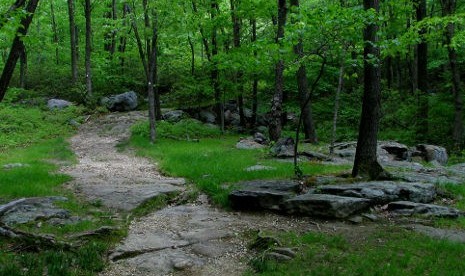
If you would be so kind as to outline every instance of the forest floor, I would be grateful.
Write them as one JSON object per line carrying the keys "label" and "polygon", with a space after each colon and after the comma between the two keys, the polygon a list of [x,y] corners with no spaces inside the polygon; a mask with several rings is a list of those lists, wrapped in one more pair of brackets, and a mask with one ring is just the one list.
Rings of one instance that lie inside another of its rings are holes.
{"label": "forest floor", "polygon": [[[74,179],[67,186],[85,200],[107,207],[115,213],[117,217],[130,219],[128,234],[109,254],[109,265],[100,275],[241,275],[250,270],[249,262],[256,253],[249,245],[253,237],[259,233],[287,233],[292,232],[298,235],[310,232],[342,236],[352,244],[359,244],[381,229],[405,229],[405,226],[416,222],[416,218],[399,221],[384,219],[372,222],[354,223],[346,221],[336,221],[316,220],[312,218],[283,216],[269,213],[265,214],[234,212],[218,208],[212,204],[205,194],[192,193],[193,187],[183,179],[164,177],[152,161],[138,156],[129,148],[118,147],[130,138],[130,126],[138,121],[145,119],[145,114],[138,112],[105,114],[81,125],[79,132],[70,141],[72,150],[76,153],[79,162],[75,165],[63,168],[61,172],[71,175]],[[161,205],[155,202],[157,198],[163,198],[165,205]]]}

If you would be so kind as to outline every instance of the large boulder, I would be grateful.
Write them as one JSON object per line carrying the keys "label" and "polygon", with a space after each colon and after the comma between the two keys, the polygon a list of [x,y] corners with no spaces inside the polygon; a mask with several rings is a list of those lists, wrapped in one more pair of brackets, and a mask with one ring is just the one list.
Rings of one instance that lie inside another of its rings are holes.
{"label": "large boulder", "polygon": [[240,210],[280,210],[280,204],[294,196],[302,191],[302,185],[296,181],[286,180],[260,180],[258,181],[250,181],[237,184],[238,188],[229,194],[229,200],[233,209]]}
{"label": "large boulder", "polygon": [[378,143],[378,149],[382,149],[383,150],[392,157],[393,160],[402,161],[402,160],[406,160],[409,148],[405,145],[394,141],[381,141],[379,142]]}
{"label": "large boulder", "polygon": [[285,138],[281,138],[272,146],[270,150],[272,155],[279,158],[284,158],[293,157],[294,155],[294,145],[295,143],[293,138],[289,137]]}
{"label": "large boulder", "polygon": [[127,111],[131,111],[136,109],[138,105],[138,98],[136,93],[132,91],[129,91],[124,93],[107,97],[102,100],[102,103],[106,106],[108,110],[113,111],[118,111],[122,112]]}
{"label": "large boulder", "polygon": [[388,181],[382,182],[380,181],[376,182],[364,182],[352,184],[330,185],[326,185],[318,186],[315,190],[316,193],[363,198],[373,200],[373,203],[379,204],[383,204],[395,201],[408,201],[426,203],[433,201],[436,196],[436,189],[433,184],[400,182],[392,182]]}
{"label": "large boulder", "polygon": [[216,115],[212,112],[207,110],[203,110],[199,112],[199,117],[202,122],[207,123],[214,124],[216,121]]}
{"label": "large boulder", "polygon": [[255,141],[251,138],[241,138],[239,142],[237,142],[236,147],[238,149],[248,149],[246,150],[253,149],[261,149],[265,147],[266,146]]}
{"label": "large boulder", "polygon": [[415,146],[416,150],[412,152],[412,157],[417,156],[419,156],[428,162],[433,162],[435,161],[442,165],[446,165],[448,161],[448,157],[447,150],[443,147],[432,145],[422,144]]}
{"label": "large boulder", "polygon": [[176,123],[182,120],[183,119],[188,117],[188,116],[184,111],[180,110],[172,110],[167,112],[162,115],[163,119],[167,121],[172,123]]}
{"label": "large boulder", "polygon": [[72,103],[68,101],[60,99],[51,99],[47,101],[47,106],[50,110],[59,109],[57,110],[63,109],[72,105]]}
{"label": "large boulder", "polygon": [[404,215],[420,215],[430,217],[439,217],[456,218],[464,214],[457,209],[448,207],[431,204],[416,203],[407,201],[399,201],[397,202],[392,202],[388,204],[388,209],[389,211]]}
{"label": "large boulder", "polygon": [[296,214],[310,216],[314,216],[332,218],[345,218],[351,215],[359,212],[369,207],[370,206],[371,200],[360,198],[337,196],[338,195],[318,194],[307,193],[307,194],[300,195],[285,201],[282,205],[282,209],[287,213],[292,214]]}

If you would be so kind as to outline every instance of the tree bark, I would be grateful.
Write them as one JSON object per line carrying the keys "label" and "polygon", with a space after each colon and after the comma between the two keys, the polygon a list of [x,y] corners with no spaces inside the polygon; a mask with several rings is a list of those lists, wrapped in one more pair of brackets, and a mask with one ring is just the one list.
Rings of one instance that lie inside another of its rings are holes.
{"label": "tree bark", "polygon": [[[457,60],[458,59],[456,50],[451,46],[452,39],[455,33],[455,24],[451,22],[447,25],[445,34],[446,40],[446,45],[448,52],[449,64],[451,72],[452,78],[452,91],[454,98],[454,119],[453,134],[454,148],[459,151],[464,148],[463,105],[463,93],[460,72],[458,67]],[[454,14],[456,10],[456,0],[441,0],[441,3],[443,11],[443,16],[449,16]]]}
{"label": "tree bark", "polygon": [[[252,94],[252,113],[251,124],[254,126],[258,125],[257,124],[257,120],[258,100],[258,78],[257,73],[253,73]],[[251,40],[252,44],[256,41],[257,37],[257,28],[256,19],[251,19],[250,24],[252,28],[252,36]],[[253,52],[255,58],[257,58],[258,53],[255,49]]]}
{"label": "tree bark", "polygon": [[59,65],[59,41],[57,27],[55,13],[53,1],[51,1],[50,4],[52,29],[53,33],[53,42],[55,45],[55,60],[57,65]]}
{"label": "tree bark", "polygon": [[[380,53],[378,46],[378,38],[377,34],[378,28],[377,23],[371,22],[365,26],[364,33],[364,39],[365,43],[364,50],[364,90],[361,119],[355,158],[352,174],[353,177],[360,176],[367,176],[371,179],[378,179],[385,177],[385,172],[377,160],[377,139],[381,104],[380,103],[381,98],[380,81],[381,74],[379,61]],[[373,9],[379,13],[379,0],[364,0],[364,10]]]}
{"label": "tree bark", "polygon": [[342,91],[344,83],[345,60],[345,55],[343,55],[339,71],[338,84],[338,86],[336,92],[334,105],[333,120],[332,133],[331,137],[330,152],[331,156],[333,153],[334,147],[335,141],[336,143],[337,131],[337,124],[338,116],[340,101],[340,95]]}
{"label": "tree bark", "polygon": [[[127,40],[126,35],[124,35],[120,37],[120,43],[118,49],[119,53],[121,54],[120,57],[120,63],[122,68],[124,67],[125,63],[124,54],[126,50]],[[123,22],[123,26],[126,27],[128,23],[127,22],[127,16],[130,12],[130,8],[129,4],[125,3],[123,5],[123,16],[122,14]]]}
{"label": "tree bark", "polygon": [[[419,142],[426,142],[428,138],[428,109],[429,111],[428,102],[428,73],[427,69],[428,55],[428,46],[425,38],[421,37],[421,42],[417,45],[415,62],[417,62],[416,70],[417,91],[413,91],[417,94],[418,101],[417,122],[417,127],[416,132]],[[420,21],[426,18],[426,0],[416,0],[416,11],[417,21]],[[426,34],[426,29],[420,30],[420,35],[423,36]]]}
{"label": "tree bark", "polygon": [[[276,141],[280,138],[282,130],[282,104],[283,100],[284,80],[283,75],[285,66],[283,58],[279,58],[279,59],[275,66],[275,89],[271,104],[269,130],[269,136],[272,141]],[[284,28],[286,21],[287,11],[286,4],[286,0],[278,0],[278,12],[277,33],[275,43],[281,47],[281,40],[284,36]]]}
{"label": "tree bark", "polygon": [[[298,89],[299,100],[301,104],[301,111],[303,118],[304,135],[306,140],[311,143],[317,143],[318,141],[312,115],[311,102],[304,106],[307,99],[310,96],[308,92],[309,86],[307,77],[306,66],[302,63],[299,68],[296,74]],[[303,46],[302,37],[300,36],[297,43],[294,47],[294,52],[298,57],[300,61],[304,58],[304,50]],[[299,9],[299,0],[291,0],[290,5],[295,9]]]}
{"label": "tree bark", "polygon": [[70,37],[71,60],[71,66],[72,84],[76,83],[78,79],[78,71],[77,62],[78,58],[77,53],[77,35],[74,14],[74,0],[67,0],[68,8],[69,19]]}
{"label": "tree bark", "polygon": [[86,80],[87,99],[85,100],[89,101],[92,96],[93,91],[92,90],[92,76],[91,65],[92,43],[92,36],[91,13],[91,0],[85,0],[85,16],[86,32],[85,37],[86,35],[85,57]]}
{"label": "tree bark", "polygon": [[[231,16],[233,27],[233,44],[236,49],[241,47],[240,35],[241,31],[241,21],[239,17],[238,18],[238,13],[237,9],[240,2],[239,0],[230,0]],[[243,73],[240,69],[236,74],[235,81],[238,86],[238,103],[240,122],[240,126],[245,127],[246,125],[246,120],[244,112],[244,96],[243,98],[244,87],[242,81]]]}
{"label": "tree bark", "polygon": [[21,37],[25,36],[32,20],[33,16],[38,4],[39,0],[30,0],[26,7],[26,11],[27,15],[22,19],[20,23],[21,23],[13,42],[9,55],[3,69],[2,74],[0,78],[0,102],[2,101],[5,95],[7,89],[11,80],[17,61],[24,50],[24,46]]}
{"label": "tree bark", "polygon": [[23,43],[22,50],[20,56],[20,88],[25,89],[26,89],[27,75],[27,66],[28,68],[27,59],[27,51],[25,46]]}
{"label": "tree bark", "polygon": [[213,28],[211,36],[211,41],[212,51],[211,55],[212,59],[211,80],[213,86],[215,102],[215,111],[217,115],[217,122],[220,127],[221,131],[224,132],[224,107],[221,98],[221,94],[219,80],[219,72],[218,68],[217,61],[213,60],[218,53],[217,30],[216,22],[214,23],[217,13],[218,9],[218,5],[217,0],[211,0],[211,6],[210,11],[211,19],[213,23]]}
{"label": "tree bark", "polygon": [[157,52],[158,44],[158,36],[157,15],[152,15],[154,16],[152,29],[153,29],[152,37],[151,42],[152,43],[150,47],[151,52],[146,53],[150,56],[148,58],[149,62],[148,77],[147,79],[148,83],[148,90],[149,112],[150,136],[150,142],[154,143],[156,139],[156,126],[157,106],[156,98],[158,93],[157,89],[157,62],[158,50]]}

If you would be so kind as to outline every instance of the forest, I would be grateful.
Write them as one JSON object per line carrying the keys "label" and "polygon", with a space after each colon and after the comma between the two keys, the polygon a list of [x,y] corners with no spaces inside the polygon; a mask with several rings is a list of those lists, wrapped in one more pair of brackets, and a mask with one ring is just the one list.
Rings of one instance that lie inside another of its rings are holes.
{"label": "forest", "polygon": [[[29,270],[37,275],[132,275],[112,263],[159,253],[160,248],[124,248],[131,240],[134,223],[179,205],[200,202],[205,192],[209,203],[231,215],[230,209],[285,214],[285,218],[244,218],[242,222],[231,221],[245,239],[255,239],[247,249],[256,252],[245,270],[220,270],[225,275],[281,275],[293,267],[294,275],[323,274],[419,274],[444,271],[465,248],[463,243],[445,243],[428,234],[405,232],[407,222],[445,231],[465,230],[464,216],[465,176],[464,90],[465,70],[465,1],[449,0],[122,0],[2,0],[0,6],[0,248],[0,275],[21,275]],[[43,219],[10,224],[8,215],[24,204],[54,204],[54,197],[66,197],[67,201],[55,204],[73,214],[57,228]],[[363,190],[338,192],[331,195],[364,198],[347,204],[356,209],[347,214],[334,207],[338,199],[331,198],[328,207],[313,197],[300,206],[287,196],[327,193],[325,185],[356,185],[361,184]],[[160,276],[174,269],[189,275],[207,275],[206,270],[193,269],[205,261],[182,257],[180,262],[170,254],[171,266],[147,270]],[[434,214],[430,206],[414,206],[407,221],[385,214],[402,201],[437,204],[446,213]],[[108,100],[127,92],[135,93],[136,103],[131,112],[112,112]],[[293,224],[286,218],[304,213],[299,229],[274,230],[263,221],[284,219],[283,224]],[[385,201],[362,194],[371,188],[376,182],[385,195],[393,184],[402,196]],[[280,239],[269,241],[259,233],[249,234],[244,223],[256,223]],[[249,199],[238,198],[253,189],[242,182],[264,180]],[[369,223],[363,239],[350,242],[357,234],[360,219]],[[312,215],[351,222],[345,231],[335,221],[313,221]],[[120,188],[135,196],[135,205],[117,197]],[[64,109],[46,107],[50,99],[71,103]],[[434,193],[434,197],[414,197],[410,182],[423,193]],[[181,188],[169,177],[186,179],[189,188]],[[321,262],[316,268],[299,265],[310,260]],[[409,244],[408,239],[418,241],[428,236],[426,244]],[[126,183],[140,181],[139,188],[132,190]],[[398,260],[396,266],[386,267],[388,259]],[[94,184],[108,185],[114,182],[116,186],[99,189]],[[415,264],[415,254],[420,254],[425,260]],[[361,265],[353,267],[349,259],[358,259]],[[217,213],[203,210],[207,216],[214,219]],[[262,192],[276,196],[261,200]],[[36,203],[37,198],[47,198],[46,203]],[[370,267],[379,261],[385,265],[375,268]],[[132,154],[142,159],[126,160]],[[154,198],[145,198],[143,194],[155,194]],[[148,188],[157,179],[157,188]],[[305,188],[293,186],[297,180]],[[78,224],[68,221],[78,216]],[[441,256],[428,255],[430,249]],[[379,252],[384,245],[388,248],[383,254]],[[145,172],[149,166],[155,173]],[[371,253],[361,252],[374,247]]]}

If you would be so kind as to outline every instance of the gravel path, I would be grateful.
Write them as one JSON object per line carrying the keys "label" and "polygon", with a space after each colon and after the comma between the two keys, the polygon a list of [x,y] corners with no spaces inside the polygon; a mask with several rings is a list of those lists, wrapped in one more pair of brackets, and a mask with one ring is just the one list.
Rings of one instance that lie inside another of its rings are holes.
{"label": "gravel path", "polygon": [[[116,246],[109,256],[109,265],[101,276],[120,275],[242,275],[248,268],[247,264],[253,254],[247,247],[246,234],[255,233],[259,231],[272,232],[302,232],[313,231],[353,233],[355,238],[365,228],[349,225],[342,222],[332,222],[316,223],[307,218],[295,218],[269,214],[250,214],[224,211],[213,207],[205,195],[200,195],[196,202],[190,204],[168,206],[131,222],[129,228],[127,237]],[[131,125],[140,120],[145,119],[145,114],[139,112],[117,113],[94,118],[82,125],[77,135],[69,141],[79,160],[77,165],[65,168],[61,171],[75,177],[69,186],[88,201],[97,201],[116,212],[128,212],[149,199],[165,193],[182,192],[185,188],[185,180],[164,177],[156,170],[156,165],[146,159],[134,156],[131,151],[118,152],[116,145],[129,137]]]}

